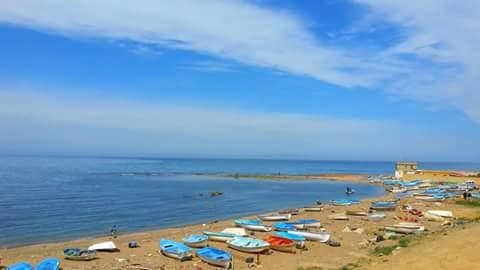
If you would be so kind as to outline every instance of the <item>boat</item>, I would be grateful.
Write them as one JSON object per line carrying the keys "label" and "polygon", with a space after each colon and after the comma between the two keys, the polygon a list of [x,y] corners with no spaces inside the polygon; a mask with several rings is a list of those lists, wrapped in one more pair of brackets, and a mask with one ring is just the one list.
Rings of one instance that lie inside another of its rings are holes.
{"label": "boat", "polygon": [[220,232],[224,233],[228,233],[233,234],[237,236],[246,236],[247,234],[246,230],[243,228],[226,228]]}
{"label": "boat", "polygon": [[271,245],[270,246],[270,247],[275,250],[285,252],[292,252],[296,244],[296,242],[292,240],[281,237],[275,236],[269,236],[264,240]]}
{"label": "boat", "polygon": [[385,229],[387,231],[406,234],[411,234],[418,233],[424,231],[424,229],[423,227],[417,228],[410,228],[391,226],[386,226]]}
{"label": "boat", "polygon": [[36,266],[35,270],[59,270],[60,266],[60,262],[58,259],[54,258],[49,258],[42,261],[38,264]]}
{"label": "boat", "polygon": [[480,192],[473,192],[475,193],[470,193],[472,198],[479,199],[480,199]]}
{"label": "boat", "polygon": [[431,214],[427,212],[423,213],[423,218],[429,221],[432,221],[441,222],[445,220],[446,219],[442,217],[437,215]]}
{"label": "boat", "polygon": [[319,212],[323,211],[323,207],[308,206],[303,208],[305,212]]}
{"label": "boat", "polygon": [[298,242],[302,242],[306,240],[307,239],[303,236],[298,235],[289,233],[287,232],[273,232],[273,236],[274,234],[275,236],[291,240]]}
{"label": "boat", "polygon": [[383,183],[385,185],[399,185],[401,181],[399,180],[384,180]]}
{"label": "boat", "polygon": [[355,216],[368,216],[368,212],[357,210],[347,210],[346,213],[346,215]]}
{"label": "boat", "polygon": [[276,223],[272,224],[272,227],[277,231],[282,231],[295,230],[296,228],[294,224],[292,223],[278,222],[280,223]]}
{"label": "boat", "polygon": [[399,223],[391,226],[399,228],[418,229],[423,228],[423,225],[415,222],[401,222]]}
{"label": "boat", "polygon": [[64,258],[68,260],[83,261],[88,261],[92,260],[96,258],[96,251],[94,250],[83,249],[77,248],[66,248],[68,249],[64,249]]}
{"label": "boat", "polygon": [[261,225],[262,223],[262,221],[260,220],[254,220],[242,219],[238,219],[234,221],[235,225],[238,226],[243,227],[245,225]]}
{"label": "boat", "polygon": [[321,226],[321,224],[319,220],[315,219],[300,219],[293,222],[290,222],[296,227],[294,228],[301,229],[316,228],[320,228]]}
{"label": "boat", "polygon": [[329,233],[321,232],[313,232],[295,231],[286,231],[290,234],[292,234],[304,237],[308,240],[322,242],[326,242],[330,239],[330,235]]}
{"label": "boat", "polygon": [[396,209],[397,205],[397,203],[393,201],[380,201],[376,202],[372,202],[370,208],[374,210],[383,211],[391,211]]}
{"label": "boat", "polygon": [[297,215],[299,214],[299,210],[297,209],[288,209],[286,210],[282,210],[277,213],[282,214],[286,214]]}
{"label": "boat", "polygon": [[228,269],[232,268],[232,256],[230,253],[223,250],[211,247],[205,247],[201,249],[199,249],[196,253],[198,257],[199,257],[205,262],[212,265],[219,266],[223,268]]}
{"label": "boat", "polygon": [[264,215],[260,215],[258,216],[261,220],[266,221],[288,221],[291,217],[293,215],[289,214],[266,214]]}
{"label": "boat", "polygon": [[386,189],[390,192],[395,193],[403,193],[409,191],[405,188],[399,188],[395,187],[393,188]]}
{"label": "boat", "polygon": [[328,216],[328,218],[331,220],[349,220],[349,217],[347,215],[343,214],[333,214]]}
{"label": "boat", "polygon": [[190,260],[193,258],[192,249],[184,244],[173,241],[166,239],[161,239],[159,245],[160,243],[160,248],[162,253],[166,256],[183,261]]}
{"label": "boat", "polygon": [[434,215],[446,218],[453,218],[453,213],[451,211],[441,210],[429,210],[425,212],[431,215]]}
{"label": "boat", "polygon": [[239,236],[238,235],[230,233],[214,232],[206,231],[202,232],[207,236],[209,240],[223,242],[225,242],[234,238],[235,237]]}
{"label": "boat", "polygon": [[188,246],[194,248],[199,248],[207,246],[208,242],[208,236],[204,235],[189,235],[183,238],[183,242]]}
{"label": "boat", "polygon": [[114,243],[115,242],[109,241],[105,242],[103,242],[92,245],[89,248],[88,246],[88,250],[103,251],[111,252],[116,251],[118,251],[118,249]]}
{"label": "boat", "polygon": [[383,220],[386,216],[385,214],[375,213],[374,214],[370,214],[364,219],[371,221],[379,221]]}
{"label": "boat", "polygon": [[251,253],[260,253],[265,251],[269,249],[270,248],[270,244],[262,240],[246,237],[236,237],[231,240],[227,241],[227,244],[232,248],[241,251]]}
{"label": "boat", "polygon": [[347,206],[357,204],[361,203],[360,202],[359,200],[351,199],[340,199],[336,200],[332,200],[331,203],[336,206]]}
{"label": "boat", "polygon": [[8,270],[33,270],[33,266],[29,263],[25,262],[21,262],[19,263],[18,263],[11,265],[6,268]]}
{"label": "boat", "polygon": [[261,225],[243,225],[242,227],[248,230],[253,231],[265,232],[269,232],[273,229],[272,228],[265,225],[259,224]]}

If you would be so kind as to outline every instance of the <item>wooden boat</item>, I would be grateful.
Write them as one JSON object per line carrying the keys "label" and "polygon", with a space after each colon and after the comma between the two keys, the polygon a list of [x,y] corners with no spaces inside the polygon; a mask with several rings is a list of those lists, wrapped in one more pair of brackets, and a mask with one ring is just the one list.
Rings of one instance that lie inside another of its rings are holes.
{"label": "wooden boat", "polygon": [[8,265],[7,270],[33,270],[33,266],[29,263],[25,262],[20,262],[22,263],[17,263],[9,266]]}
{"label": "wooden boat", "polygon": [[212,265],[219,266],[223,268],[228,269],[232,268],[232,256],[229,252],[223,251],[223,250],[211,247],[205,247],[201,249],[199,249],[196,253],[198,257],[199,257],[205,262]]}
{"label": "wooden boat", "polygon": [[323,211],[323,207],[318,207],[310,206],[306,206],[308,207],[304,207],[303,210],[306,212],[319,212]]}
{"label": "wooden boat", "polygon": [[246,236],[247,234],[245,229],[243,228],[227,228],[220,232],[213,232],[205,231],[204,234],[208,236],[208,239],[214,241],[225,242],[239,236]]}
{"label": "wooden boat", "polygon": [[313,232],[295,231],[288,231],[289,234],[292,234],[304,237],[308,240],[313,241],[323,242],[327,242],[330,238],[330,234],[329,233],[321,232]]}
{"label": "wooden boat", "polygon": [[238,219],[234,221],[235,225],[238,226],[243,227],[245,225],[261,225],[262,223],[262,221],[260,220],[254,220],[242,219]]}
{"label": "wooden boat", "polygon": [[271,226],[277,231],[283,231],[294,230],[296,229],[295,225],[291,223],[279,222],[280,223],[275,223]]}
{"label": "wooden boat", "polygon": [[166,239],[161,239],[159,245],[160,243],[160,248],[162,253],[166,256],[183,261],[190,260],[193,258],[192,249],[181,243],[180,243]]}
{"label": "wooden boat", "polygon": [[247,236],[247,233],[245,229],[243,228],[226,228],[221,231],[222,233],[226,233],[235,234],[237,236]]}
{"label": "wooden boat", "polygon": [[369,214],[365,219],[369,221],[379,221],[383,220],[386,216],[387,215],[379,213],[375,213],[373,214]]}
{"label": "wooden boat", "polygon": [[394,201],[379,201],[375,202],[372,202],[370,208],[374,210],[381,211],[391,211],[396,209],[397,205],[398,204]]}
{"label": "wooden boat", "polygon": [[92,245],[89,248],[88,246],[88,250],[103,251],[111,252],[116,251],[118,251],[118,249],[114,243],[115,242],[109,241],[105,242],[103,242]]}
{"label": "wooden boat", "polygon": [[273,229],[272,228],[265,225],[259,224],[261,225],[243,225],[242,227],[248,230],[253,231],[265,232],[269,232]]}
{"label": "wooden boat", "polygon": [[296,229],[303,229],[316,228],[320,228],[321,226],[321,224],[319,220],[315,219],[301,219],[290,223],[295,226]]}
{"label": "wooden boat", "polygon": [[368,216],[368,212],[356,210],[347,210],[346,213],[346,215],[355,216]]}
{"label": "wooden boat", "polygon": [[54,258],[47,258],[49,259],[45,259],[38,264],[36,266],[35,270],[59,270],[60,268],[60,262],[58,259]]}
{"label": "wooden boat", "polygon": [[399,223],[391,226],[399,228],[418,229],[423,228],[423,225],[418,223],[412,222],[401,222]]}
{"label": "wooden boat", "polygon": [[303,236],[298,235],[289,233],[287,232],[273,232],[273,236],[274,234],[275,236],[291,240],[298,242],[302,242],[306,240],[307,239]]}
{"label": "wooden boat", "polygon": [[269,243],[271,248],[278,251],[288,252],[292,252],[296,244],[295,241],[281,237],[275,236],[269,236],[264,240],[268,243]]}
{"label": "wooden boat", "polygon": [[258,216],[261,220],[266,221],[288,221],[291,217],[293,215],[289,214],[266,214],[264,215],[260,215]]}
{"label": "wooden boat", "polygon": [[297,209],[288,209],[286,210],[282,210],[277,213],[282,214],[286,214],[297,215],[299,214],[299,210]]}
{"label": "wooden boat", "polygon": [[408,234],[412,234],[424,231],[424,229],[423,227],[419,228],[411,229],[413,228],[407,228],[391,226],[386,226],[385,229],[387,231],[399,233]]}
{"label": "wooden boat", "polygon": [[194,248],[199,248],[207,246],[208,242],[208,237],[205,235],[189,235],[183,238],[183,242],[188,246]]}
{"label": "wooden boat", "polygon": [[88,261],[92,260],[96,258],[96,251],[94,250],[83,249],[77,248],[66,248],[68,249],[64,249],[64,258],[67,260],[84,261]]}
{"label": "wooden boat", "polygon": [[234,239],[227,241],[227,244],[232,248],[241,251],[251,253],[260,253],[269,249],[270,248],[270,244],[262,240],[246,237],[235,237]]}
{"label": "wooden boat", "polygon": [[343,214],[333,214],[328,216],[328,218],[331,220],[341,220],[346,221],[344,220],[349,220],[349,217],[347,215]]}
{"label": "wooden boat", "polygon": [[429,210],[425,212],[432,215],[434,215],[446,218],[453,218],[453,213],[451,211],[441,210]]}

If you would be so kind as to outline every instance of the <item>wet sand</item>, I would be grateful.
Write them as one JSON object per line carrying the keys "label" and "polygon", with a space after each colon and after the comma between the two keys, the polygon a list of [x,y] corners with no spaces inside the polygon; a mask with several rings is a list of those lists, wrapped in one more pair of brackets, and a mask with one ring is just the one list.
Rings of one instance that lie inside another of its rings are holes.
{"label": "wet sand", "polygon": [[[332,234],[332,239],[341,243],[341,247],[332,247],[326,244],[314,242],[307,242],[307,250],[297,250],[295,254],[285,253],[274,251],[270,254],[260,256],[261,269],[292,270],[302,267],[315,266],[319,269],[337,269],[347,265],[359,267],[363,269],[410,269],[406,266],[402,268],[392,268],[404,256],[415,261],[433,260],[441,255],[436,256],[435,245],[442,246],[446,243],[452,243],[453,247],[449,256],[457,256],[459,261],[464,256],[471,256],[464,249],[456,247],[461,245],[463,239],[470,242],[473,234],[479,232],[479,225],[458,226],[453,227],[443,226],[438,222],[422,221],[428,231],[422,238],[432,238],[427,241],[400,250],[398,254],[380,258],[373,255],[372,251],[376,245],[388,245],[395,242],[391,240],[384,241],[376,244],[368,241],[376,237],[375,233],[386,225],[390,225],[399,222],[397,217],[406,215],[398,207],[396,211],[386,212],[388,218],[379,222],[365,221],[361,217],[351,216],[349,221],[339,221],[329,220],[327,216],[337,213],[342,213],[347,210],[368,210],[371,201],[382,199],[391,199],[391,194],[384,197],[362,201],[361,205],[351,206],[337,206],[325,205],[323,212],[306,212],[302,211],[292,219],[311,218],[320,219],[324,228]],[[120,235],[115,241],[121,252],[109,253],[98,253],[98,259],[89,262],[61,261],[62,269],[198,269],[219,269],[204,263],[198,258],[188,262],[181,262],[165,257],[159,253],[159,238],[166,238],[179,241],[186,235],[200,233],[206,230],[211,231],[219,231],[227,227],[233,227],[233,220],[227,220],[207,225],[198,225],[124,235]],[[80,247],[85,248],[92,244],[112,239],[108,237],[90,239],[84,239],[59,243],[43,244],[5,249],[0,249],[0,254],[5,265],[21,261],[36,263],[47,257],[63,258],[63,249],[70,247]],[[457,205],[453,202],[446,202],[442,204],[418,202],[412,199],[402,199],[401,204],[408,204],[420,210],[436,209],[451,210],[457,218],[461,217],[471,219],[480,217],[480,209]],[[224,243],[210,242],[210,245],[226,250],[232,253],[234,257],[234,269],[248,269],[245,259],[256,255],[236,251],[231,249]],[[135,249],[129,249],[126,244],[132,240],[136,240],[142,247]],[[349,232],[344,229],[348,226],[362,228],[363,232]],[[256,237],[263,238],[270,233],[255,233]],[[467,268],[442,268],[445,269],[471,269]],[[432,258],[424,256],[430,254]]]}

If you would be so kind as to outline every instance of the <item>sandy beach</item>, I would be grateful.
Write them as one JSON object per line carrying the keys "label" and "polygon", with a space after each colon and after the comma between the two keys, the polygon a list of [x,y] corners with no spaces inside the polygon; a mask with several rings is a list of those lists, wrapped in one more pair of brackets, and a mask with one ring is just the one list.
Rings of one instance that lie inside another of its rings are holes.
{"label": "sandy beach", "polygon": [[[480,228],[479,224],[442,226],[440,222],[434,222],[421,220],[427,230],[423,236],[416,237],[411,246],[395,251],[395,255],[379,257],[372,252],[376,246],[386,246],[394,244],[397,240],[387,240],[375,244],[376,233],[385,226],[399,222],[398,218],[408,216],[397,207],[396,211],[386,212],[387,216],[384,220],[376,222],[363,220],[362,217],[353,216],[347,221],[329,220],[329,216],[336,213],[342,213],[347,210],[368,210],[371,201],[392,199],[391,193],[385,196],[362,201],[358,206],[341,206],[325,205],[322,212],[301,212],[292,219],[314,218],[321,220],[323,226],[332,236],[332,240],[340,242],[341,247],[333,247],[323,243],[307,242],[307,250],[297,250],[296,254],[277,252],[260,256],[261,269],[276,269],[280,270],[301,269],[301,267],[312,267],[307,269],[406,269],[399,266],[394,268],[393,265],[402,265],[406,260],[415,262],[423,269],[435,269],[422,267],[420,262],[427,260],[441,261],[450,257],[441,256],[441,252],[434,248],[435,246],[454,245],[461,246],[471,240],[471,236],[478,232]],[[227,227],[233,227],[233,220],[225,220],[210,224],[205,224],[123,235],[113,240],[121,250],[117,253],[99,253],[98,259],[87,262],[61,261],[62,269],[202,269],[218,269],[204,263],[198,258],[183,263],[163,256],[159,251],[159,238],[166,238],[179,241],[188,234],[197,234],[206,231],[219,231]],[[56,243],[42,244],[4,249],[0,249],[0,255],[3,259],[2,263],[6,265],[21,261],[36,263],[47,257],[63,258],[63,249],[70,247],[87,247],[92,244],[112,239],[109,237],[85,239]],[[457,219],[472,220],[480,218],[480,208],[474,208],[458,205],[451,201],[436,203],[419,202],[410,198],[401,200],[400,205],[408,204],[421,211],[432,209],[451,210]],[[208,244],[229,251],[234,255],[234,269],[248,269],[245,259],[256,256],[229,249],[225,243],[211,242]],[[462,251],[466,248],[452,248],[448,254],[468,263],[469,259],[460,259],[464,256],[468,257],[470,253]],[[140,248],[130,249],[126,246],[130,240],[135,240],[140,244]],[[256,233],[255,237],[262,239],[269,233]],[[431,253],[433,256],[424,256]],[[356,228],[360,229],[352,232]]]}

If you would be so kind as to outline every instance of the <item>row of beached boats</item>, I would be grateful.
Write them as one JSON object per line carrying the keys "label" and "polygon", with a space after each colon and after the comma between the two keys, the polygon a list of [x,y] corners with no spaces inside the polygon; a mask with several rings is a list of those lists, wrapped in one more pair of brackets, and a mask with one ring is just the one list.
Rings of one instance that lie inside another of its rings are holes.
{"label": "row of beached boats", "polygon": [[59,270],[60,268],[60,262],[58,259],[54,258],[47,258],[36,265],[35,267],[31,264],[27,262],[22,262],[11,265],[7,267],[7,270],[55,270]]}

